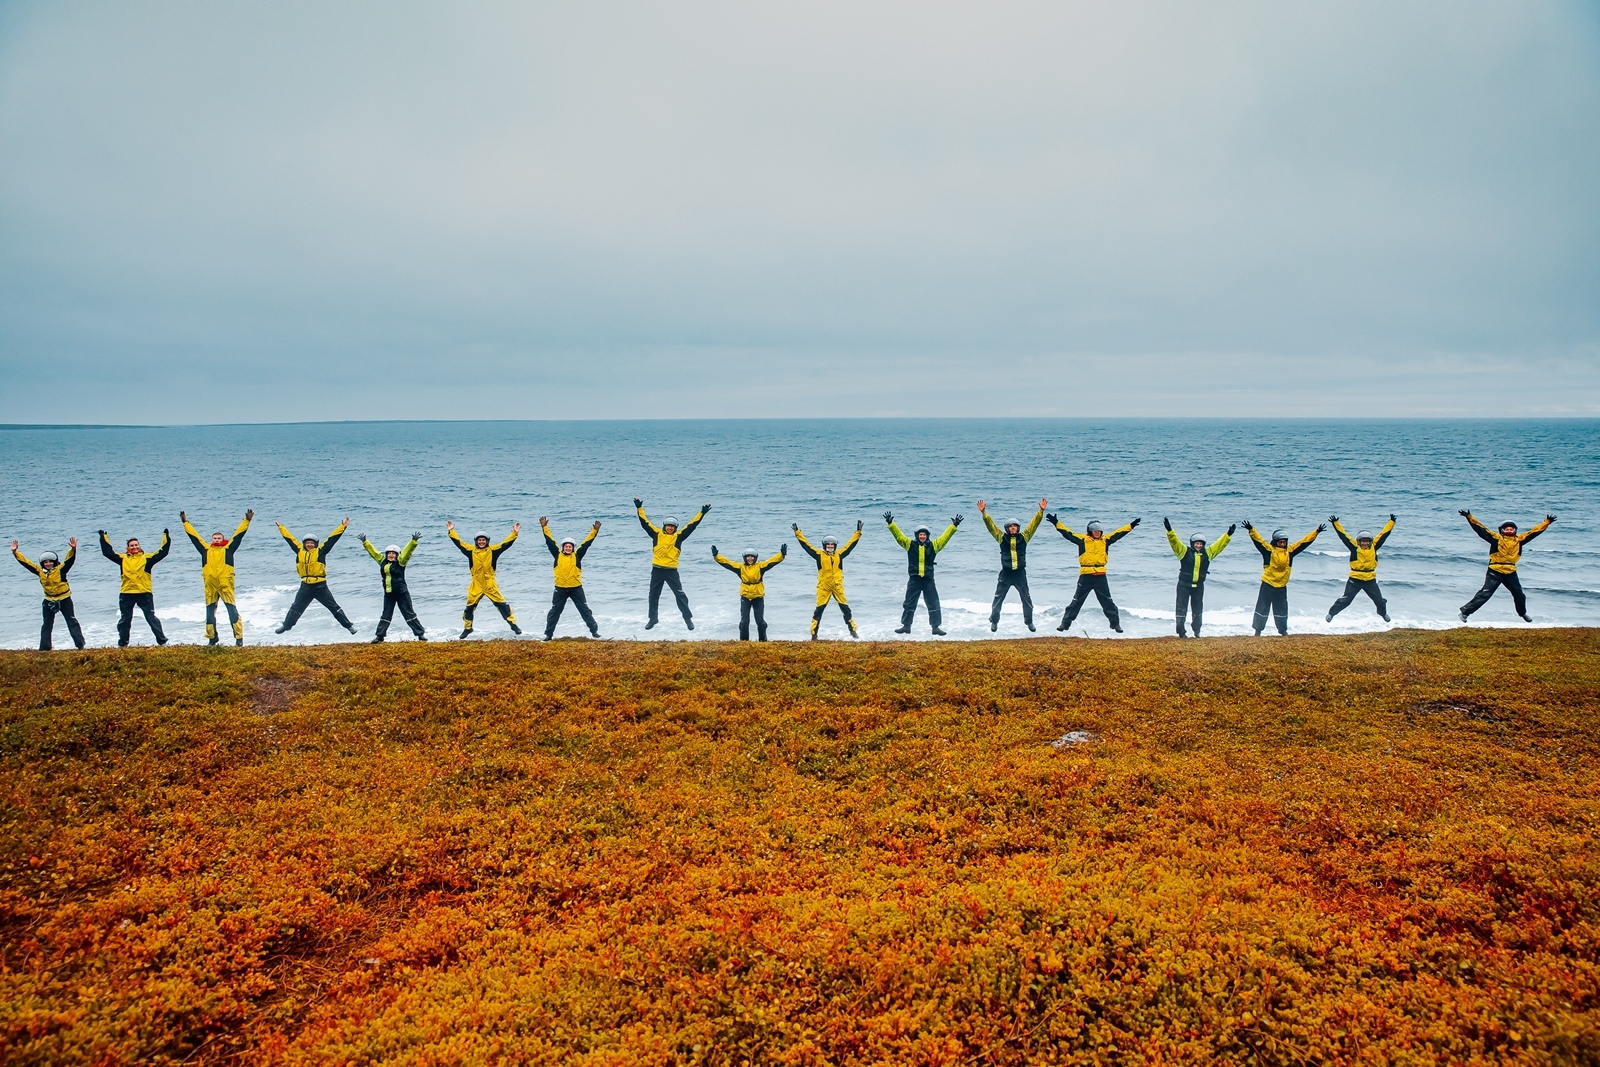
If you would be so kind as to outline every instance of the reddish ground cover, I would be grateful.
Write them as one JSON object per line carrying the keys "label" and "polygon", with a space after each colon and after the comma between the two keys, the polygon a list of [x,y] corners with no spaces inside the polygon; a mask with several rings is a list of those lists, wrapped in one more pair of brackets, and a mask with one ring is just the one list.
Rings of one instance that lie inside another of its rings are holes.
{"label": "reddish ground cover", "polygon": [[[1417,1063],[1598,1061],[1600,639],[1591,631],[1458,631],[1332,639],[787,645],[553,643],[0,654],[0,1061],[10,1064],[261,1063]],[[1069,730],[1095,735],[1082,745],[1050,746]]]}

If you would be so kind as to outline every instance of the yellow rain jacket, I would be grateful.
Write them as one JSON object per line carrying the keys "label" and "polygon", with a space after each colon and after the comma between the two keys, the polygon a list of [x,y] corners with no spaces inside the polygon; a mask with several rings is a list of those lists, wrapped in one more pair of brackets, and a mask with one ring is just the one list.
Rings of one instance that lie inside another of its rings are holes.
{"label": "yellow rain jacket", "polygon": [[1058,531],[1079,549],[1080,575],[1102,575],[1107,573],[1108,551],[1110,546],[1132,531],[1132,524],[1127,524],[1098,539],[1075,533],[1058,521],[1055,525]]}
{"label": "yellow rain jacket", "polygon": [[449,529],[449,536],[470,561],[470,578],[467,596],[472,603],[485,596],[496,602],[505,601],[496,582],[496,568],[499,556],[516,541],[519,535],[515,530],[501,542],[479,549],[476,545],[463,542],[454,529]]}
{"label": "yellow rain jacket", "polygon": [[342,523],[332,531],[314,550],[308,551],[304,549],[302,542],[285,527],[280,522],[277,527],[280,534],[296,552],[297,562],[297,573],[304,584],[326,583],[326,558],[346,529],[346,524]]}
{"label": "yellow rain jacket", "polygon": [[744,564],[742,558],[737,562],[719,554],[714,555],[715,562],[739,575],[741,583],[740,593],[741,599],[752,600],[764,598],[764,572],[782,562],[785,557],[781,552],[766,560],[753,565]]}
{"label": "yellow rain jacket", "polygon": [[547,546],[553,557],[554,584],[558,588],[576,588],[582,585],[581,565],[583,558],[596,536],[598,531],[591,528],[587,536],[576,546],[573,554],[567,555],[562,553],[560,544],[554,540],[547,525],[543,525],[542,530]]}
{"label": "yellow rain jacket", "polygon": [[1362,548],[1359,543],[1350,537],[1338,520],[1332,523],[1333,529],[1350,553],[1350,565],[1349,578],[1360,581],[1375,580],[1377,567],[1377,552],[1394,528],[1395,522],[1391,520],[1382,527],[1369,548]]}
{"label": "yellow rain jacket", "polygon": [[637,515],[642,527],[651,537],[653,542],[652,565],[660,568],[677,569],[679,562],[681,543],[688,538],[703,518],[703,512],[697,512],[686,525],[681,526],[672,534],[665,533],[649,521],[642,507],[638,507]]}
{"label": "yellow rain jacket", "polygon": [[243,520],[231,538],[221,548],[213,546],[202,538],[190,522],[184,519],[184,530],[202,557],[202,576],[205,598],[208,603],[217,601],[224,592],[231,594],[233,590],[235,574],[233,559],[238,546],[249,527],[250,519]]}
{"label": "yellow rain jacket", "polygon": [[844,587],[843,560],[850,553],[861,538],[861,531],[857,530],[842,547],[836,545],[835,551],[828,552],[811,544],[802,532],[797,530],[796,537],[801,546],[816,562],[818,568],[817,583],[817,605],[824,605],[834,598],[841,604],[847,604]]}
{"label": "yellow rain jacket", "polygon": [[101,537],[101,549],[104,556],[118,564],[121,570],[121,582],[119,592],[123,594],[147,594],[153,591],[151,572],[154,566],[166,557],[170,550],[170,536],[164,531],[162,545],[155,554],[125,555],[115,551],[103,533]]}
{"label": "yellow rain jacket", "polygon": [[1278,548],[1265,541],[1257,530],[1253,528],[1248,532],[1265,561],[1261,582],[1276,588],[1284,588],[1290,580],[1293,558],[1308,547],[1317,538],[1319,531],[1314,529],[1297,542],[1285,548]]}
{"label": "yellow rain jacket", "polygon": [[1502,536],[1497,530],[1491,530],[1469,513],[1468,521],[1481,538],[1491,545],[1489,569],[1504,574],[1510,574],[1516,571],[1523,545],[1546,530],[1550,524],[1550,520],[1546,519],[1528,530],[1509,537]]}
{"label": "yellow rain jacket", "polygon": [[36,575],[41,583],[44,599],[51,601],[58,601],[70,598],[71,592],[66,576],[75,561],[76,548],[70,548],[65,558],[54,567],[47,570],[25,557],[18,550],[13,550],[13,555],[21,565]]}

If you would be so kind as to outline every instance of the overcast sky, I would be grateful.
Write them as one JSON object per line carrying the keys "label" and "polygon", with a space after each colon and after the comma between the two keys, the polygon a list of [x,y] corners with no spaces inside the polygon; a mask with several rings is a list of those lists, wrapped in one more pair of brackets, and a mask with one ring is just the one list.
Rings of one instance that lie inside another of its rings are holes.
{"label": "overcast sky", "polygon": [[194,422],[335,419],[895,415],[1221,415],[1600,414],[1600,6],[1590,1],[1480,3],[826,3],[53,3],[0,3],[0,422]]}

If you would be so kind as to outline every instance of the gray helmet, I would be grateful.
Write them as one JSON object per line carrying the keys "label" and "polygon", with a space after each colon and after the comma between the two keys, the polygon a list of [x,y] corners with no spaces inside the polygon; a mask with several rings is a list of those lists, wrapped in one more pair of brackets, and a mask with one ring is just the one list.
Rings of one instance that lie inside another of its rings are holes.
{"label": "gray helmet", "polygon": [[1287,535],[1286,531],[1280,528],[1273,531],[1271,536],[1270,541],[1275,542],[1279,540],[1287,540]]}
{"label": "gray helmet", "polygon": [[474,536],[474,541],[480,539],[489,540],[489,534],[485,531],[479,530]]}
{"label": "gray helmet", "polygon": [[675,516],[666,516],[662,521],[663,528],[666,526],[678,526],[679,524]]}
{"label": "gray helmet", "polygon": [[59,556],[53,551],[46,551],[40,554],[40,563],[47,561],[52,562],[59,562]]}
{"label": "gray helmet", "polygon": [[758,552],[752,548],[747,548],[741,552],[740,558],[742,559],[750,557],[760,558]]}
{"label": "gray helmet", "polygon": [[927,533],[931,536],[931,530],[926,526],[918,526],[914,532],[914,536],[919,533]]}
{"label": "gray helmet", "polygon": [[832,543],[836,548],[841,542],[837,537],[830,536],[823,538],[822,543],[825,546]]}
{"label": "gray helmet", "polygon": [[1019,521],[1012,517],[1000,525],[1001,530],[1007,530],[1012,526],[1016,526],[1021,529],[1022,525]]}
{"label": "gray helmet", "polygon": [[1371,532],[1366,530],[1362,530],[1357,533],[1356,539],[1357,541],[1374,539]]}
{"label": "gray helmet", "polygon": [[1103,528],[1100,522],[1096,521],[1091,521],[1087,527],[1087,532],[1103,532]]}
{"label": "gray helmet", "polygon": [[386,553],[394,553],[399,554],[401,550],[400,546],[396,544],[389,544],[384,551]]}

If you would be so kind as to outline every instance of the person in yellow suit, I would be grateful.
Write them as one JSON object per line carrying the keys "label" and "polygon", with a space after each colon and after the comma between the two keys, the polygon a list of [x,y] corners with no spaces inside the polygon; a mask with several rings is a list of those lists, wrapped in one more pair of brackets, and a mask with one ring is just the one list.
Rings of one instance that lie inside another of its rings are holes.
{"label": "person in yellow suit", "polygon": [[863,523],[858,520],[856,531],[841,549],[835,537],[823,540],[820,551],[809,542],[797,524],[792,524],[792,529],[803,550],[815,560],[818,569],[817,584],[817,598],[810,629],[811,640],[817,640],[820,621],[830,600],[836,601],[852,638],[860,637],[845,595],[843,569],[844,558],[852,551],[862,536]]}
{"label": "person in yellow suit", "polygon": [[1114,632],[1122,633],[1119,610],[1111,598],[1107,574],[1108,552],[1110,547],[1138,526],[1142,520],[1138,517],[1106,536],[1100,523],[1090,521],[1084,535],[1079,535],[1060,523],[1052,513],[1045,517],[1063,536],[1077,547],[1079,554],[1080,575],[1074,597],[1067,607],[1057,628],[1060,632],[1069,630],[1091,591],[1095,594]]}
{"label": "person in yellow suit", "polygon": [[466,639],[472,633],[476,606],[481,599],[487,597],[507,622],[514,634],[520,635],[522,631],[516,621],[513,610],[502,594],[497,584],[496,569],[499,557],[519,538],[520,522],[514,524],[510,534],[500,543],[491,545],[488,533],[481,531],[475,535],[472,547],[464,544],[456,532],[453,521],[447,521],[447,528],[450,538],[470,561],[470,577],[460,639]]}
{"label": "person in yellow suit", "polygon": [[680,530],[674,517],[666,517],[659,528],[650,522],[643,508],[643,499],[635,497],[634,501],[638,518],[643,529],[652,538],[652,568],[649,588],[647,630],[654,628],[658,623],[658,609],[661,592],[664,585],[671,588],[687,629],[694,629],[691,609],[678,572],[681,545],[694,531],[712,506],[706,503]]}
{"label": "person in yellow suit", "polygon": [[144,553],[138,538],[127,540],[124,553],[119,554],[112,548],[106,531],[98,530],[102,555],[119,566],[121,573],[119,597],[118,647],[126,647],[130,642],[133,609],[139,608],[156,639],[158,645],[165,645],[167,640],[160,622],[154,611],[152,569],[168,555],[171,545],[169,531],[164,529],[162,545],[155,555]]}
{"label": "person in yellow suit", "polygon": [[1333,604],[1327,613],[1325,621],[1329,622],[1352,603],[1359,593],[1365,592],[1372,601],[1380,617],[1386,622],[1391,621],[1385,600],[1376,579],[1377,553],[1392,532],[1396,523],[1396,516],[1391,513],[1388,521],[1375,538],[1370,531],[1360,530],[1353,541],[1336,516],[1330,515],[1329,520],[1335,532],[1350,554],[1350,568],[1344,592]]}
{"label": "person in yellow suit", "polygon": [[767,642],[767,626],[764,616],[764,575],[766,571],[779,564],[786,558],[787,544],[783,544],[779,553],[764,561],[758,561],[758,554],[751,548],[742,553],[742,563],[737,563],[721,555],[715,545],[710,546],[713,558],[717,563],[738,575],[740,579],[740,641],[750,641],[750,622],[752,614],[755,618],[759,641]]}
{"label": "person in yellow suit", "polygon": [[69,551],[64,561],[59,561],[53,550],[41,553],[38,564],[34,563],[20,553],[18,540],[11,543],[13,555],[22,566],[38,577],[43,591],[42,618],[39,651],[51,651],[53,646],[53,629],[55,618],[58,614],[63,617],[75,648],[85,648],[83,633],[76,617],[70,589],[66,576],[75,563],[77,539],[72,537],[69,541]]}
{"label": "person in yellow suit", "polygon": [[1492,547],[1484,584],[1471,600],[1460,609],[1459,616],[1463,623],[1487,602],[1502,585],[1509,590],[1518,616],[1528,623],[1533,621],[1527,612],[1525,594],[1517,573],[1517,567],[1524,545],[1544,532],[1556,519],[1555,515],[1547,515],[1544,521],[1519,535],[1516,523],[1509,521],[1502,523],[1497,532],[1492,532],[1466,509],[1459,512],[1467,520],[1477,535]]}
{"label": "person in yellow suit", "polygon": [[1253,618],[1253,628],[1255,636],[1261,636],[1267,623],[1269,608],[1280,636],[1288,634],[1288,611],[1287,588],[1290,579],[1293,559],[1311,545],[1327,525],[1322,523],[1291,546],[1285,531],[1281,529],[1274,530],[1270,542],[1264,540],[1254,526],[1247,520],[1243,524],[1263,559],[1264,567]]}
{"label": "person in yellow suit", "polygon": [[225,604],[236,646],[243,646],[243,626],[235,601],[235,582],[234,555],[248,529],[253,516],[253,509],[249,509],[232,537],[228,538],[220,531],[213,531],[208,544],[202,540],[196,529],[188,522],[185,511],[180,511],[180,519],[188,537],[201,556],[203,591],[206,607],[206,635],[210,646],[219,644],[216,623],[216,608],[219,600]]}
{"label": "person in yellow suit", "polygon": [[565,538],[558,543],[551,534],[546,516],[539,520],[547,547],[553,557],[554,589],[551,608],[547,616],[544,640],[551,640],[560,617],[569,599],[574,604],[592,637],[600,638],[597,622],[588,606],[582,584],[581,566],[584,557],[601,529],[601,524],[597,519],[581,544],[570,538]]}
{"label": "person in yellow suit", "polygon": [[297,573],[301,580],[301,584],[282,624],[274,632],[278,634],[286,633],[295,626],[305,610],[313,600],[321,603],[350,634],[356,633],[356,628],[335,600],[327,584],[326,559],[346,530],[349,520],[346,516],[321,544],[314,538],[299,540],[281,523],[277,524],[277,530],[297,556]]}

